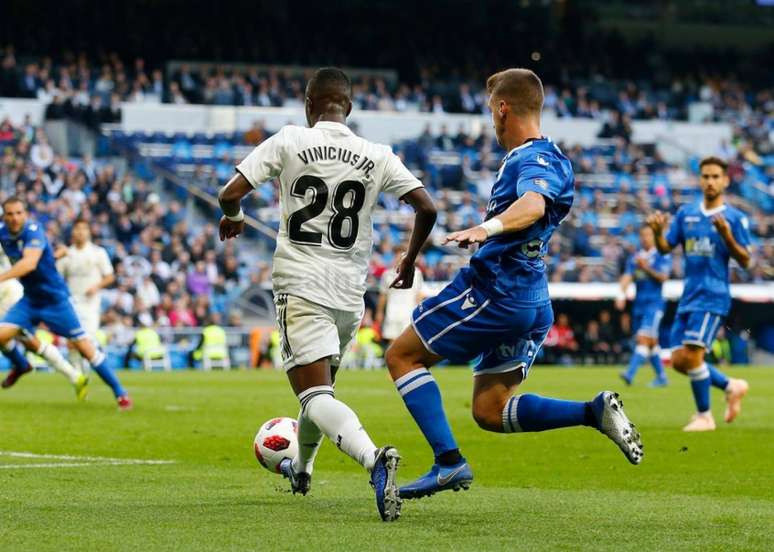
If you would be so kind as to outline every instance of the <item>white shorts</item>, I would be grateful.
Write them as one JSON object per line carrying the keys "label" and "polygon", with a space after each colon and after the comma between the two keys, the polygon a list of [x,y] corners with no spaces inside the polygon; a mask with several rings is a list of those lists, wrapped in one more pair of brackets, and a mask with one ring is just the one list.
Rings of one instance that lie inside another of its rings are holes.
{"label": "white shorts", "polygon": [[306,300],[296,296],[285,294],[276,294],[274,298],[276,313],[281,339],[281,348],[283,367],[287,371],[296,366],[303,366],[327,357],[331,357],[331,365],[338,365],[342,357],[355,337],[361,323],[363,312],[351,312],[332,309]]}
{"label": "white shorts", "polygon": [[389,340],[396,340],[401,334],[411,323],[411,311],[408,311],[407,316],[403,317],[390,316],[385,318],[382,330],[382,338]]}
{"label": "white shorts", "polygon": [[4,317],[7,312],[23,297],[23,287],[17,280],[11,280],[0,284],[0,317]]}
{"label": "white shorts", "polygon": [[95,308],[78,304],[74,304],[75,310],[82,327],[88,335],[90,337],[95,338],[100,326],[100,313],[99,308]]}

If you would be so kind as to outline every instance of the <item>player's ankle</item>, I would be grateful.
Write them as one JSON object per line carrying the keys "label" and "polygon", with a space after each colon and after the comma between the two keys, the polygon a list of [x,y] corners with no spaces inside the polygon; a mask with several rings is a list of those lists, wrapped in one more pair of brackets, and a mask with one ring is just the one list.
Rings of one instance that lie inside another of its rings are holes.
{"label": "player's ankle", "polygon": [[435,460],[437,464],[445,466],[455,465],[462,462],[463,458],[458,448],[448,451],[436,456]]}

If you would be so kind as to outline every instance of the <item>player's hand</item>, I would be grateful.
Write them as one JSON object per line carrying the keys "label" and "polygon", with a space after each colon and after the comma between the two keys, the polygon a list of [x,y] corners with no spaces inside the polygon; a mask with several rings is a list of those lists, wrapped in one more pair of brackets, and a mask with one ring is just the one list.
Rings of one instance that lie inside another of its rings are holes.
{"label": "player's hand", "polygon": [[656,235],[661,234],[666,225],[666,216],[664,212],[657,211],[647,217],[646,222],[652,229]]}
{"label": "player's hand", "polygon": [[88,297],[92,297],[93,296],[97,293],[98,289],[97,287],[90,287],[85,291],[85,295]]}
{"label": "player's hand", "polygon": [[228,219],[223,215],[219,224],[219,232],[220,240],[223,241],[236,237],[243,233],[245,224],[244,221],[235,222]]}
{"label": "player's hand", "polygon": [[67,256],[68,252],[68,248],[67,246],[63,244],[59,244],[56,248],[54,252],[54,256],[57,260]]}
{"label": "player's hand", "polygon": [[488,237],[486,230],[480,226],[475,227],[460,231],[451,233],[445,237],[442,243],[444,245],[451,242],[457,242],[459,248],[466,248],[472,244],[484,242]]}
{"label": "player's hand", "polygon": [[625,297],[620,297],[615,300],[615,308],[619,311],[624,311],[626,306],[627,301]]}
{"label": "player's hand", "polygon": [[714,226],[720,235],[725,238],[731,235],[731,229],[729,224],[723,216],[718,214],[712,217],[712,222]]}
{"label": "player's hand", "polygon": [[396,269],[397,275],[389,287],[399,289],[408,289],[413,287],[415,266],[413,260],[407,258],[404,253]]}
{"label": "player's hand", "polygon": [[648,263],[647,259],[641,256],[637,256],[635,259],[635,263],[639,268],[644,269],[648,267]]}

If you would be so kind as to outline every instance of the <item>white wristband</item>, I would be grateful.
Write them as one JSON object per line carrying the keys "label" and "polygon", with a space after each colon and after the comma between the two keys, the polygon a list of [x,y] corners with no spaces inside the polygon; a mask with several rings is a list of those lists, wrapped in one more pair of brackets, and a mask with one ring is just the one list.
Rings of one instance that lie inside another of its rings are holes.
{"label": "white wristband", "polygon": [[224,213],[225,219],[226,217],[229,221],[236,222],[240,222],[244,221],[245,217],[244,211],[241,207],[239,211],[235,216],[230,216]]}
{"label": "white wristband", "polygon": [[502,233],[504,229],[503,224],[499,218],[493,217],[480,225],[486,232],[488,237],[490,237]]}

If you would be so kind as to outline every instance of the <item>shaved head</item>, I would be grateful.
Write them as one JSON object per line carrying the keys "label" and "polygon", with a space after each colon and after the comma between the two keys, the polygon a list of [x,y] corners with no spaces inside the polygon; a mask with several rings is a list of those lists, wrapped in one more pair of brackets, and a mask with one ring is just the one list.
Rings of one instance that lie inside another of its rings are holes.
{"label": "shaved head", "polygon": [[534,72],[528,69],[520,68],[512,68],[493,74],[487,81],[487,92],[493,99],[505,101],[514,113],[520,115],[540,115],[542,110],[544,95],[542,82]]}
{"label": "shaved head", "polygon": [[351,81],[343,70],[332,67],[325,67],[317,70],[307,84],[305,95],[307,119],[311,127],[323,116],[328,116],[332,115],[345,118],[349,115],[352,107],[351,97],[352,93]]}

